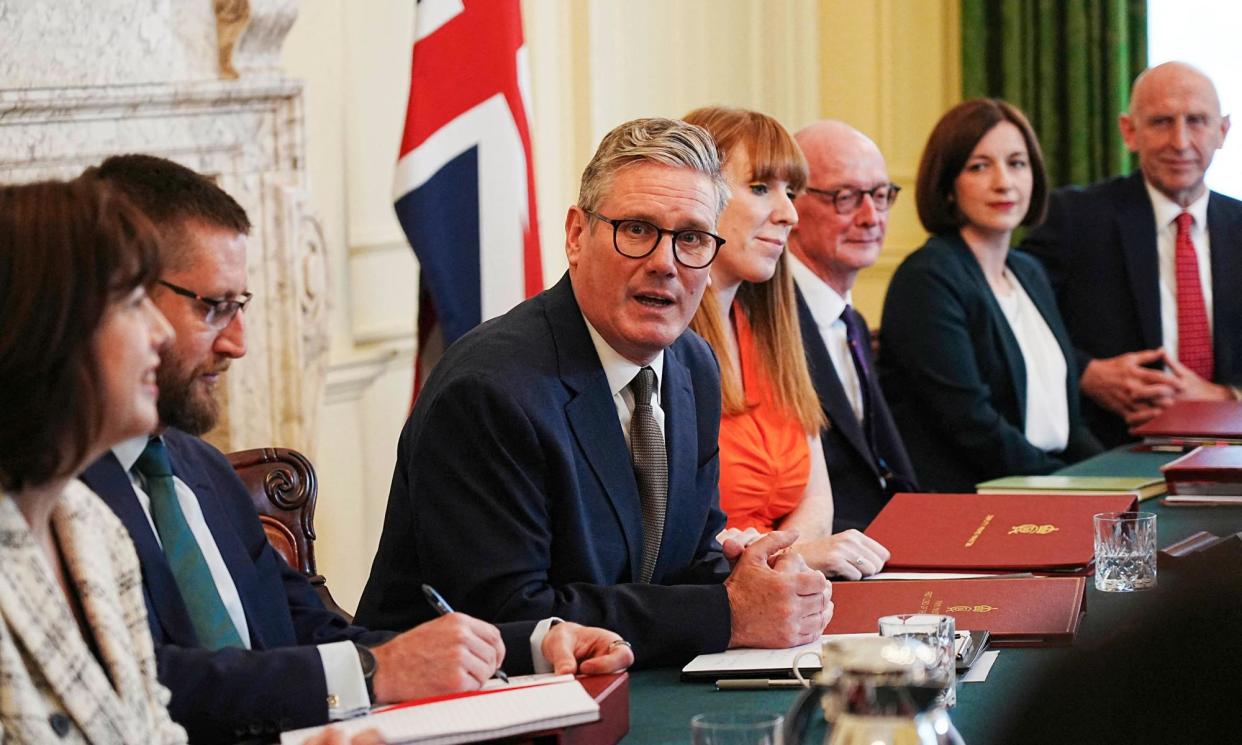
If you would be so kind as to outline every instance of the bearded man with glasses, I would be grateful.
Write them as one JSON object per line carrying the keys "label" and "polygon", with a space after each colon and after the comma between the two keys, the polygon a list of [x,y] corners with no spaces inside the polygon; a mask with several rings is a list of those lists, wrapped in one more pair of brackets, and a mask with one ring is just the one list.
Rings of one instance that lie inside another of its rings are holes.
{"label": "bearded man with glasses", "polygon": [[857,130],[839,121],[821,121],[806,127],[794,135],[809,164],[809,187],[794,202],[800,219],[789,237],[789,260],[796,287],[800,327],[809,368],[829,425],[820,435],[834,495],[833,533],[851,529],[864,530],[894,492],[918,491],[914,471],[877,379],[867,323],[852,305],[852,289],[860,273],[875,263],[882,249],[889,213],[901,188],[890,181],[884,158],[873,141]]}
{"label": "bearded man with glasses", "polygon": [[796,539],[795,532],[773,532],[744,549],[737,541],[715,542],[726,520],[718,507],[720,390],[718,366],[708,345],[687,328],[709,281],[708,267],[723,241],[713,231],[728,194],[714,140],[702,128],[668,119],[642,119],[624,123],[606,136],[582,176],[579,199],[566,216],[567,275],[554,287],[468,333],[448,349],[424,388],[402,433],[381,542],[356,618],[363,623],[402,629],[435,614],[420,596],[423,582],[441,589],[454,607],[493,622],[554,616],[614,630],[633,643],[636,666],[679,665],[695,655],[734,646],[783,648],[816,640],[832,614],[827,581],[796,555],[778,554]]}
{"label": "bearded man with glasses", "polygon": [[176,333],[163,351],[157,376],[159,425],[155,433],[118,444],[83,473],[82,478],[120,518],[137,548],[160,681],[170,690],[169,712],[195,742],[230,742],[350,717],[376,704],[477,689],[503,664],[510,673],[531,672],[537,659],[560,672],[608,672],[626,667],[632,657],[615,632],[563,623],[536,636],[534,620],[496,627],[460,613],[449,614],[401,634],[361,627],[326,609],[302,573],[287,565],[268,543],[247,490],[222,453],[198,437],[217,424],[215,390],[230,362],[245,355],[245,308],[251,299],[246,279],[246,244],[251,225],[243,208],[210,180],[179,164],[151,155],[114,155],[81,177],[105,181],[145,212],[159,231],[162,274],[151,296]]}

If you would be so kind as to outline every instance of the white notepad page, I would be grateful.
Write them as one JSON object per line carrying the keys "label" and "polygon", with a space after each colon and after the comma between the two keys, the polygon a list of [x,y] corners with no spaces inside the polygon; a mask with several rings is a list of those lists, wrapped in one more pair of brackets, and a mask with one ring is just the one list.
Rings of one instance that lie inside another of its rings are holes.
{"label": "white notepad page", "polygon": [[[831,639],[842,639],[875,636],[878,634],[839,634],[821,636],[819,640],[800,646],[782,649],[737,648],[723,652],[699,655],[682,669],[682,673],[687,675],[724,674],[754,671],[790,671],[795,660],[800,654],[812,652],[819,653],[823,643]],[[818,668],[819,664],[815,656],[808,654],[801,662],[802,668]]]}
{"label": "white notepad page", "polygon": [[[372,728],[377,730],[388,745],[417,742],[421,745],[443,745],[502,737],[596,721],[600,718],[599,706],[578,682],[571,678],[566,681],[529,687],[502,687],[482,694],[387,710],[330,725],[347,736]],[[282,733],[281,745],[299,745],[326,727],[313,727]]]}

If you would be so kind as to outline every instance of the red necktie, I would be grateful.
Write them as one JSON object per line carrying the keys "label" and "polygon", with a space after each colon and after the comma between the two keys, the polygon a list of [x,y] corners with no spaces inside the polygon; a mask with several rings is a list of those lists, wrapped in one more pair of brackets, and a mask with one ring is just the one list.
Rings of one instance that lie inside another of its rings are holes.
{"label": "red necktie", "polygon": [[1200,281],[1200,277],[1196,251],[1190,235],[1193,218],[1189,212],[1183,212],[1176,217],[1177,229],[1175,255],[1178,344],[1177,356],[1179,361],[1206,380],[1212,381],[1214,369],[1212,342]]}

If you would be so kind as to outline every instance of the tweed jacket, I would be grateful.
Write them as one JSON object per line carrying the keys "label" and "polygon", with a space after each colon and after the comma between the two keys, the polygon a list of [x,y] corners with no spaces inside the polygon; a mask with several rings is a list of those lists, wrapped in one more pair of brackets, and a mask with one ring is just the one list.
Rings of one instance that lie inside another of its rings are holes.
{"label": "tweed jacket", "polygon": [[186,743],[185,732],[167,713],[168,691],[158,683],[153,644],[148,628],[138,560],[124,527],[103,502],[80,481],[72,481],[60,496],[51,520],[65,560],[66,579],[75,589],[98,651],[98,660],[86,642],[46,560],[12,497],[0,491],[0,741],[23,743]]}

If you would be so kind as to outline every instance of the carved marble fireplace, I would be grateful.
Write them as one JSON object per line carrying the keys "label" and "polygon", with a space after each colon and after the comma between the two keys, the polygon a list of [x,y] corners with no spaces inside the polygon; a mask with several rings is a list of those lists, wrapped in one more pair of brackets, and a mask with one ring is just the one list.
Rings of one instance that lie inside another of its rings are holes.
{"label": "carved marble fireplace", "polygon": [[232,366],[222,391],[224,417],[209,439],[225,451],[276,444],[314,454],[315,416],[322,400],[328,342],[325,243],[307,197],[301,83],[281,73],[279,49],[298,12],[294,0],[0,0],[0,182],[72,177],[113,153],[144,152],[168,157],[216,179],[248,212],[254,227],[249,243],[249,284],[256,297],[246,313],[248,354]]}

